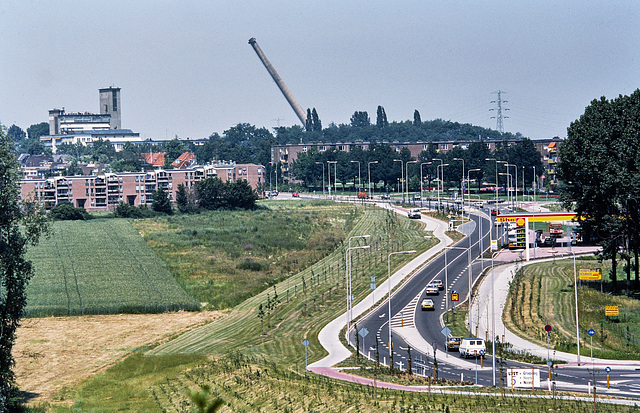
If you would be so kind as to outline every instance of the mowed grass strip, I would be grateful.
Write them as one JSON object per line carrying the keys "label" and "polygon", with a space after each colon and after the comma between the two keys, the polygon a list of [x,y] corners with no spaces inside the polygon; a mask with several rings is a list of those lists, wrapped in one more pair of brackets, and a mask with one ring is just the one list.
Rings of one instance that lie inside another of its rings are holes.
{"label": "mowed grass strip", "polygon": [[126,312],[160,312],[170,310],[197,309],[197,302],[184,291],[173,278],[165,265],[126,219],[101,219],[88,221],[62,221],[54,223],[52,236],[29,250],[28,257],[34,264],[35,275],[29,284],[27,291],[28,302],[26,315],[33,316],[95,314],[104,314]]}
{"label": "mowed grass strip", "polygon": [[[556,260],[523,266],[517,273],[511,285],[504,313],[505,325],[521,336],[545,346],[547,337],[544,327],[548,323],[552,328],[549,337],[551,346],[559,351],[576,352],[576,338],[574,276],[573,260]],[[578,307],[580,325],[581,355],[590,355],[591,341],[587,333],[588,329],[594,329],[596,333],[593,337],[593,357],[620,359],[637,359],[640,352],[640,303],[637,299],[600,292],[600,283],[596,281],[592,282],[583,281],[578,288]],[[583,257],[576,260],[576,270],[601,268],[604,278],[605,288],[610,281],[607,276],[610,266],[606,263],[600,263],[592,257]],[[605,306],[619,306],[620,317],[605,317]]]}

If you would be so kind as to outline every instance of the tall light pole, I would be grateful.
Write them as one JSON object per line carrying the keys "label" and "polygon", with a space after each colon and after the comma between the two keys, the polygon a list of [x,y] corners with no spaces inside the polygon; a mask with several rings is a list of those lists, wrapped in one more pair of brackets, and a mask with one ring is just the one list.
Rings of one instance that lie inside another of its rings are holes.
{"label": "tall light pole", "polygon": [[[514,188],[515,186],[516,199],[517,201],[517,166],[514,164],[507,164],[507,172],[509,172],[509,167],[514,167],[515,183]],[[515,205],[514,202],[513,197],[511,198],[512,202],[512,209],[515,209]],[[511,177],[512,181],[511,184],[513,185],[514,183],[513,178],[513,174]]]}
{"label": "tall light pole", "polygon": [[351,247],[351,240],[355,238],[367,238],[371,235],[363,235],[361,236],[356,236],[350,237],[347,250],[345,254],[345,272],[347,295],[347,339],[349,333],[350,325],[352,318],[352,304],[353,296],[352,292],[351,273],[351,250],[356,249],[368,249],[371,247],[367,245],[363,246]]}
{"label": "tall light pole", "polygon": [[491,264],[491,298],[492,320],[492,338],[491,336],[492,344],[492,361],[493,383],[494,388],[496,384],[496,376],[495,374],[496,370],[495,361],[496,357],[495,348],[495,342],[496,338],[495,329],[495,301],[494,270],[494,259],[499,253],[499,251],[492,253]]}
{"label": "tall light pole", "polygon": [[463,220],[464,218],[464,192],[463,187],[465,175],[465,162],[463,158],[453,158],[453,160],[460,161],[462,162],[462,177],[460,183],[460,190],[462,198],[461,209],[461,215]]}
{"label": "tall light pole", "polygon": [[391,360],[392,360],[392,346],[391,323],[391,299],[390,295],[391,291],[391,271],[390,260],[392,255],[403,254],[412,254],[416,252],[415,250],[406,250],[408,251],[391,252],[388,256],[388,277],[387,281],[388,287],[388,319],[389,339],[388,343],[389,349],[389,366],[391,371],[393,367]]}
{"label": "tall light pole", "polygon": [[[468,295],[469,303],[471,303],[472,278],[471,257],[471,233],[468,235],[469,247],[467,251],[468,261],[468,286],[469,290]],[[469,177],[471,172],[476,172],[481,170],[479,168],[475,168],[467,171],[467,183],[470,187],[470,182]],[[470,214],[469,210],[469,219],[471,220]],[[481,221],[480,217],[478,221]],[[482,254],[482,251],[479,252]],[[479,231],[481,232],[481,228]],[[464,204],[464,197],[463,202]]]}
{"label": "tall light pole", "polygon": [[576,257],[575,252],[569,251],[573,256],[574,281],[575,304],[576,318],[576,333],[577,355],[577,363],[580,367],[580,342],[579,323],[578,300],[577,280],[576,261]]}
{"label": "tall light pole", "polygon": [[328,174],[329,192],[329,196],[331,199],[331,189],[330,168],[330,164],[334,164],[334,198],[337,191],[336,182],[337,184],[337,161],[327,161],[328,165]]}
{"label": "tall light pole", "polygon": [[433,163],[431,162],[422,162],[420,166],[420,191],[421,207],[423,204],[423,166],[426,165],[430,165]]}
{"label": "tall light pole", "polygon": [[[440,207],[440,185],[442,181],[442,179],[439,174],[439,166],[436,167],[436,168],[438,183],[437,193],[438,195],[438,210]],[[444,165],[443,164],[443,159],[433,158],[432,161],[440,161],[440,166]]]}
{"label": "tall light pole", "polygon": [[361,186],[361,176],[360,161],[356,160],[352,160],[349,162],[354,163],[358,163],[358,190],[359,192],[362,191]]}
{"label": "tall light pole", "polygon": [[321,164],[322,166],[322,183],[323,195],[325,195],[325,180],[324,163],[322,162],[315,162],[315,164]]}
{"label": "tall light pole", "polygon": [[409,202],[409,184],[408,165],[411,163],[416,163],[419,161],[415,160],[410,160],[412,161],[407,161],[405,165],[406,167],[406,172],[405,176],[406,184],[407,202]]}
{"label": "tall light pole", "polygon": [[[441,170],[440,177],[441,177],[441,181],[443,184],[444,171],[444,167],[449,166],[449,164],[442,164],[438,166]],[[438,203],[440,208],[440,195],[438,198]],[[442,187],[442,190],[444,190],[444,187]],[[443,210],[444,212],[444,207]]]}
{"label": "tall light pole", "polygon": [[404,179],[404,175],[403,160],[399,159],[395,159],[392,161],[396,162],[400,162],[401,164],[401,180],[400,185],[402,189],[402,201],[404,204],[404,183],[403,185]]}
{"label": "tall light pole", "polygon": [[373,198],[373,191],[371,185],[371,164],[376,164],[378,163],[377,159],[376,161],[372,161],[368,162],[368,177],[369,189],[369,193],[371,197],[372,200]]}

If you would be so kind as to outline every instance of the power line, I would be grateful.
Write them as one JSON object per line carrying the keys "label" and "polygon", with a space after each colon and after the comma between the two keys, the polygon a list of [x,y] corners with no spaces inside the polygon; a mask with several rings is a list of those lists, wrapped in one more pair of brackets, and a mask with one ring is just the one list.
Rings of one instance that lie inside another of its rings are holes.
{"label": "power line", "polygon": [[501,95],[503,93],[507,93],[500,90],[496,91],[498,99],[490,102],[492,103],[496,103],[497,107],[490,109],[490,111],[497,110],[497,115],[491,117],[491,119],[496,118],[496,129],[502,134],[504,133],[503,120],[504,119],[508,118],[508,116],[503,116],[502,111],[510,110],[507,108],[503,109],[502,106],[503,103],[507,103],[509,101],[502,100]]}

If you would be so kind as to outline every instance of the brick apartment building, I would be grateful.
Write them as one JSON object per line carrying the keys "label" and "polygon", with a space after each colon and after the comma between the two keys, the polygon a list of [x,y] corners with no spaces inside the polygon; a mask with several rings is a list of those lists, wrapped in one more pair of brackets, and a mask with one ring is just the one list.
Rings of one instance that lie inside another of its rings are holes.
{"label": "brick apartment building", "polygon": [[264,169],[263,165],[247,164],[222,163],[211,165],[198,166],[188,169],[156,170],[144,172],[110,173],[103,173],[87,176],[61,176],[44,179],[24,179],[20,181],[21,199],[31,198],[43,202],[47,210],[61,202],[68,202],[77,207],[81,207],[89,211],[105,211],[114,209],[121,201],[136,206],[145,205],[150,206],[153,201],[152,193],[161,187],[167,191],[170,199],[175,203],[177,188],[181,183],[187,188],[192,188],[197,181],[216,176],[224,182],[232,182],[244,179],[250,184],[252,188],[257,189],[264,184]]}

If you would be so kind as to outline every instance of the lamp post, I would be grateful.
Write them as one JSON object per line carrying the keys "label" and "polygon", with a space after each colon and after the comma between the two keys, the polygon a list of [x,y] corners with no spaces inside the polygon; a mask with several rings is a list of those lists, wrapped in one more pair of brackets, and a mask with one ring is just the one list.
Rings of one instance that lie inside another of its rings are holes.
{"label": "lamp post", "polygon": [[[515,192],[515,198],[517,202],[517,166],[514,164],[510,164],[506,163],[507,168],[507,172],[509,172],[509,167],[513,167],[514,169],[514,173],[511,177],[512,181],[511,180],[513,186],[514,181],[513,177],[515,174],[515,186],[514,184]],[[512,203],[512,209],[515,209],[515,205],[514,200],[512,195],[511,199]]]}
{"label": "lamp post", "polygon": [[407,161],[405,165],[406,169],[405,177],[406,183],[407,202],[409,202],[409,184],[408,165],[411,163],[416,163],[419,161],[415,160],[411,160],[413,161]]}
{"label": "lamp post", "polygon": [[569,251],[573,256],[574,281],[575,304],[576,318],[576,333],[577,355],[577,363],[580,367],[580,345],[579,322],[578,299],[577,281],[576,260],[576,255],[574,251]]}
{"label": "lamp post", "polygon": [[465,162],[463,158],[453,158],[453,160],[460,161],[462,162],[462,177],[460,183],[460,190],[462,198],[461,209],[461,215],[463,220],[464,218],[464,194],[463,187],[465,175]]}
{"label": "lamp post", "polygon": [[367,245],[355,247],[351,247],[351,240],[354,238],[367,238],[371,235],[363,235],[361,236],[354,236],[349,238],[349,246],[345,254],[345,274],[347,294],[347,341],[352,317],[352,301],[353,297],[351,283],[351,250],[356,249],[368,249],[371,247]]}
{"label": "lamp post", "polygon": [[[507,177],[507,188],[509,188],[512,182],[512,177],[510,173],[499,173],[499,175],[503,175]],[[504,236],[505,232],[504,227],[502,232],[503,234],[503,243],[504,241]],[[507,225],[507,229],[508,231],[508,227]],[[507,232],[507,236],[508,238],[508,234]],[[497,239],[497,235],[496,233],[496,237]]]}
{"label": "lamp post", "polygon": [[334,174],[334,195],[337,190],[336,185],[337,165],[337,161],[327,161],[328,167],[328,174],[329,194],[329,198],[331,198],[331,188],[330,169],[330,164],[334,164],[335,165]]}
{"label": "lamp post", "polygon": [[361,176],[360,161],[356,160],[352,160],[349,162],[354,163],[358,163],[358,191],[361,191]]}
{"label": "lamp post", "polygon": [[400,185],[402,189],[402,201],[404,204],[404,183],[403,185],[404,179],[404,175],[403,160],[399,159],[395,159],[392,161],[396,162],[400,162],[401,164],[401,178]]}
{"label": "lamp post", "polygon": [[[467,251],[468,261],[468,279],[469,287],[468,285],[469,290],[468,295],[469,303],[471,303],[472,278],[471,259],[471,233],[468,236],[469,243],[469,247]],[[481,170],[479,168],[476,168],[468,170],[467,175],[467,182],[470,187],[470,182],[469,177],[471,172],[476,172]],[[470,218],[470,210],[469,212],[469,220]],[[480,217],[478,221],[481,221]],[[478,230],[481,232],[481,229]],[[482,251],[479,252],[482,254]],[[464,204],[464,197],[463,202]]]}
{"label": "lamp post", "polygon": [[369,191],[371,198],[372,200],[373,198],[373,191],[371,185],[371,164],[376,164],[378,163],[377,159],[376,161],[372,161],[368,162],[368,175]]}
{"label": "lamp post", "polygon": [[325,194],[325,179],[324,181],[325,176],[324,167],[324,163],[322,162],[315,162],[315,164],[321,164],[322,166],[322,181],[323,197]]}
{"label": "lamp post", "polygon": [[389,339],[388,343],[389,349],[389,366],[391,371],[393,367],[391,360],[392,360],[392,346],[391,323],[391,299],[390,295],[391,291],[391,271],[390,260],[392,255],[403,254],[412,254],[416,252],[415,250],[406,250],[408,251],[391,252],[388,256],[388,277],[387,281],[388,287],[388,319]]}
{"label": "lamp post", "polygon": [[499,251],[492,253],[491,264],[491,298],[492,320],[492,361],[493,383],[494,388],[496,384],[495,370],[496,371],[495,361],[496,357],[495,348],[495,341],[496,337],[495,332],[495,300],[494,270],[494,259],[499,253]]}
{"label": "lamp post", "polygon": [[[439,170],[438,168],[439,166],[436,167],[436,168],[438,183],[437,191],[438,197],[438,209],[440,206],[440,188],[441,178],[439,174]],[[444,165],[443,164],[443,159],[433,158],[432,161],[440,161],[440,166]]]}
{"label": "lamp post", "polygon": [[[443,183],[444,169],[444,167],[449,166],[449,164],[442,164],[438,166],[441,170],[441,172],[440,174],[442,183]],[[439,195],[438,202],[440,208],[440,197]],[[442,190],[444,190],[444,187],[442,187]],[[443,210],[444,212],[444,207]]]}
{"label": "lamp post", "polygon": [[420,166],[420,191],[421,207],[423,204],[423,166],[426,165],[430,165],[433,163],[431,162],[422,162]]}

